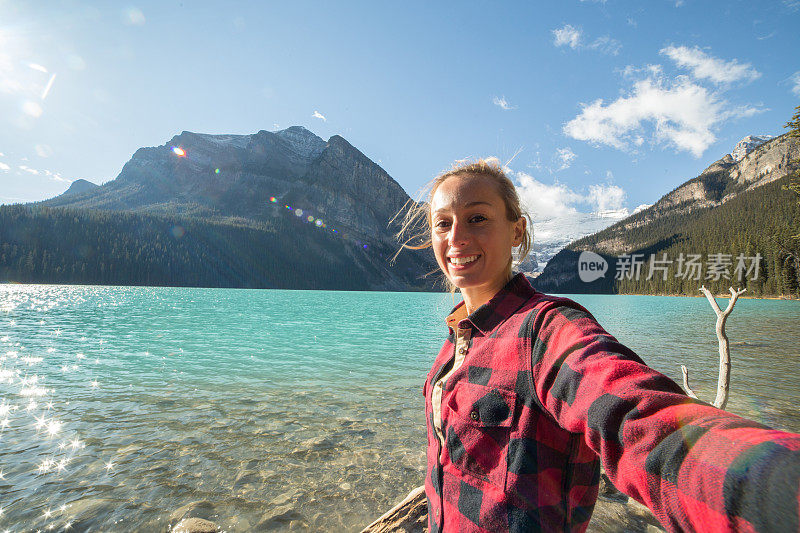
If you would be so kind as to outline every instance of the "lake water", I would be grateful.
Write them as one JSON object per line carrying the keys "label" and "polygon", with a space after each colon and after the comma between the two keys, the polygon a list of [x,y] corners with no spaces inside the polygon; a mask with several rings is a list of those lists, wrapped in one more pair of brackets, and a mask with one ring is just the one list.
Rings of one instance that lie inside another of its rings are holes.
{"label": "lake water", "polygon": [[[0,298],[0,528],[15,531],[43,530],[164,531],[185,513],[213,520],[229,531],[270,530],[358,531],[417,486],[424,478],[424,420],[421,383],[447,332],[442,320],[455,302],[450,294],[23,285],[1,285]],[[779,428],[800,432],[800,347],[800,302],[740,299],[728,322],[733,368],[729,410]],[[691,384],[701,398],[712,402],[716,387],[718,359],[713,313],[705,298],[574,295],[604,326],[655,368],[680,381],[680,363],[690,367]]]}

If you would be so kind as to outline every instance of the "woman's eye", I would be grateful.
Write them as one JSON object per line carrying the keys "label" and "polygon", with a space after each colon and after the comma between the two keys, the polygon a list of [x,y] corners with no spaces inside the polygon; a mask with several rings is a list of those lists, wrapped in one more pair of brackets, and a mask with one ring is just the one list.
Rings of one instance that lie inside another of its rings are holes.
{"label": "woman's eye", "polygon": [[449,222],[444,220],[440,220],[435,223],[435,227],[439,228],[448,226],[449,224]]}
{"label": "woman's eye", "polygon": [[482,215],[476,215],[470,218],[471,223],[472,222],[481,222],[487,219]]}

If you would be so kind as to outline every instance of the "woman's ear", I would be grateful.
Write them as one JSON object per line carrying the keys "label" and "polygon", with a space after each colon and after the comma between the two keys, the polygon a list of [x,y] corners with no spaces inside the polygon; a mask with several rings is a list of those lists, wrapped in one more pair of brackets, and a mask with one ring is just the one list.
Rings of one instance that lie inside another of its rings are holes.
{"label": "woman's ear", "polygon": [[515,223],[514,227],[514,231],[513,246],[518,246],[522,244],[527,222],[526,218],[522,215]]}

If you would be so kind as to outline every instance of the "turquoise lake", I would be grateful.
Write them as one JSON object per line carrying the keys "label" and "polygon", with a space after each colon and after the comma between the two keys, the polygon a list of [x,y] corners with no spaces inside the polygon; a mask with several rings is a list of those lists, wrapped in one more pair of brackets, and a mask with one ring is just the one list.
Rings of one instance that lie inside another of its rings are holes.
{"label": "turquoise lake", "polygon": [[[211,519],[228,531],[275,530],[358,531],[423,481],[425,445],[422,382],[447,333],[443,319],[456,302],[451,294],[30,285],[0,285],[0,530],[163,531],[185,514]],[[778,428],[800,432],[800,302],[740,299],[728,321],[733,370],[728,410]],[[655,368],[680,381],[680,363],[689,366],[691,385],[704,401],[712,401],[716,388],[718,356],[714,314],[705,298],[573,295],[610,332]]]}

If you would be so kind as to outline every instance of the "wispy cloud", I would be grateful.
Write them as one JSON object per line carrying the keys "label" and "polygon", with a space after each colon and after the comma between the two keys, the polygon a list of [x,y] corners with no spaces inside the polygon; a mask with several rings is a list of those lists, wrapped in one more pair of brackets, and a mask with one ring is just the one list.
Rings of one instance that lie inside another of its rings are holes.
{"label": "wispy cloud", "polygon": [[7,172],[10,170],[10,166],[2,162],[0,162],[0,170]]}
{"label": "wispy cloud", "polygon": [[38,175],[41,173],[37,170],[29,167],[25,165],[21,165],[17,167],[24,172],[29,173],[34,175]]}
{"label": "wispy cloud", "polygon": [[583,48],[600,52],[611,55],[617,55],[622,47],[621,43],[617,40],[607,35],[599,37],[584,45],[584,35],[581,29],[568,24],[562,27],[552,31],[554,38],[554,45],[558,47],[567,46],[574,50]]}
{"label": "wispy cloud", "polygon": [[34,147],[36,152],[39,157],[46,158],[53,154],[53,150],[49,145],[45,144],[38,144]]}
{"label": "wispy cloud", "polygon": [[495,95],[492,100],[493,104],[499,107],[504,110],[509,110],[516,109],[516,106],[511,106],[504,96],[499,97]]}
{"label": "wispy cloud", "polygon": [[789,9],[793,11],[795,11],[800,10],[800,0],[783,0],[783,4]]}
{"label": "wispy cloud", "polygon": [[685,46],[670,46],[660,50],[661,54],[670,58],[680,67],[688,69],[696,79],[707,79],[718,84],[731,83],[739,81],[753,81],[762,75],[748,63],[740,63],[735,59],[727,61],[711,56],[696,46],[692,48]]}
{"label": "wispy cloud", "polygon": [[25,165],[19,165],[18,169],[26,173],[38,176],[45,176],[54,181],[68,183],[74,181],[63,177],[58,173],[46,169],[42,170],[32,168]]}
{"label": "wispy cloud", "polygon": [[44,73],[48,73],[48,72],[47,68],[39,64],[35,63],[28,63],[28,67],[34,70]]}
{"label": "wispy cloud", "polygon": [[325,122],[327,121],[326,117],[319,112],[320,111],[315,110],[312,115],[313,118],[317,118],[322,120]]}
{"label": "wispy cloud", "polygon": [[143,12],[139,9],[134,7],[130,7],[123,11],[123,20],[126,25],[136,26],[140,26],[146,24],[146,18]]}
{"label": "wispy cloud", "polygon": [[800,97],[800,71],[797,71],[791,76],[790,81],[792,85],[791,91],[796,96]]}
{"label": "wispy cloud", "polygon": [[558,169],[559,171],[567,169],[571,166],[572,161],[574,161],[578,156],[568,147],[564,147],[557,150],[556,156],[560,164]]}
{"label": "wispy cloud", "polygon": [[565,124],[563,132],[571,138],[609,146],[622,150],[642,145],[647,137],[657,144],[672,146],[681,151],[686,151],[699,158],[708,147],[716,141],[713,131],[720,123],[729,118],[751,116],[763,110],[748,105],[736,107],[731,106],[717,94],[683,76],[670,80],[653,75],[634,83],[630,92],[607,104],[601,99],[583,105],[580,114]]}
{"label": "wispy cloud", "polygon": [[603,36],[596,39],[586,46],[589,49],[596,50],[609,55],[618,55],[622,47],[621,43],[619,41],[608,36]]}
{"label": "wispy cloud", "polygon": [[580,45],[582,31],[574,26],[567,24],[561,28],[553,30],[552,32],[554,36],[554,45],[558,47],[563,46],[568,46],[573,49],[577,49]]}

